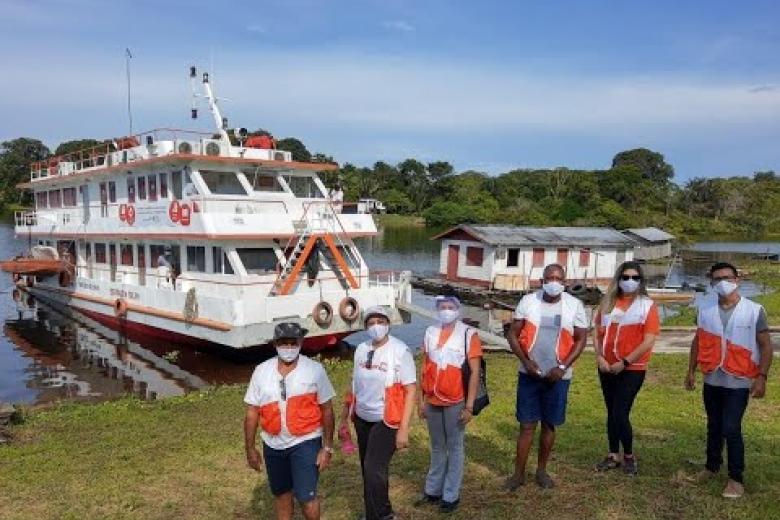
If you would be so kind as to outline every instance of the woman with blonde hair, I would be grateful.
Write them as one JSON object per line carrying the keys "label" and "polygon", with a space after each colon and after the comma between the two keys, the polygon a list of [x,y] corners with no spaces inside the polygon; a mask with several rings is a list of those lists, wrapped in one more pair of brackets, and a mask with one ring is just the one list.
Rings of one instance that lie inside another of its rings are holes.
{"label": "woman with blonde hair", "polygon": [[[595,344],[600,382],[607,413],[608,455],[595,466],[596,471],[605,471],[622,467],[626,475],[633,476],[637,474],[637,466],[633,451],[633,432],[630,420],[631,409],[644,380],[647,367],[656,338],[660,331],[660,321],[657,306],[647,295],[646,282],[640,264],[629,260],[619,266],[610,284],[594,319],[595,329]],[[622,458],[620,454],[621,444],[623,449]]]}

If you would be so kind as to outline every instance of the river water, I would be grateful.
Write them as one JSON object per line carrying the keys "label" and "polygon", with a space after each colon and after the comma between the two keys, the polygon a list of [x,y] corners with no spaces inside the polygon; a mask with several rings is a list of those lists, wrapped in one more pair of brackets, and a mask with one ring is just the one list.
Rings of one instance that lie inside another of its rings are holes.
{"label": "river water", "polygon": [[[255,365],[269,354],[260,353],[246,354],[195,350],[185,345],[124,336],[78,313],[49,307],[31,298],[14,299],[11,277],[0,274],[0,313],[3,329],[0,339],[0,402],[35,404],[61,400],[99,400],[129,394],[149,399],[178,395],[210,385],[247,382]],[[415,274],[434,275],[438,268],[439,244],[429,239],[434,233],[428,228],[384,228],[378,236],[359,240],[358,245],[369,266],[375,270],[412,270]],[[727,251],[761,253],[780,251],[780,243],[755,243],[701,243],[694,246],[695,251]],[[668,280],[671,284],[704,282],[705,265],[691,262],[674,266]],[[420,344],[428,320],[415,315],[410,323],[393,329],[392,333],[415,348]],[[12,225],[3,222],[0,226],[0,258],[5,259],[27,249],[26,240],[14,238]],[[433,297],[414,291],[413,303],[431,309]],[[483,323],[490,320],[487,311],[471,308],[466,311],[467,315]],[[353,346],[366,338],[361,332],[346,339]],[[760,292],[761,288],[746,283],[744,289],[748,294]]]}

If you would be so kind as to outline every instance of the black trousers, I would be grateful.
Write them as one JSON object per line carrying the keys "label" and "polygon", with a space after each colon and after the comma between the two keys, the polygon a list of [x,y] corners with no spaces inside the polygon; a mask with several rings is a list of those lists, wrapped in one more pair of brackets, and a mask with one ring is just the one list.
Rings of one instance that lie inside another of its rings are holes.
{"label": "black trousers", "polygon": [[385,520],[393,517],[393,512],[389,497],[389,463],[396,449],[396,436],[397,430],[389,427],[382,422],[368,422],[356,416],[354,420],[358,443],[360,460],[363,479],[364,501],[366,520]]}
{"label": "black trousers", "polygon": [[603,396],[607,411],[607,426],[609,449],[609,453],[619,453],[621,443],[625,455],[633,455],[633,431],[630,419],[630,415],[633,404],[645,378],[645,371],[631,371],[625,370],[617,374],[603,373],[599,370],[599,375]]}
{"label": "black trousers", "polygon": [[749,401],[749,389],[735,389],[703,384],[703,397],[707,418],[707,457],[706,468],[713,472],[718,472],[723,462],[722,453],[725,439],[728,457],[728,470],[729,478],[738,482],[743,483],[743,473],[745,468],[744,443],[742,432],[742,420]]}

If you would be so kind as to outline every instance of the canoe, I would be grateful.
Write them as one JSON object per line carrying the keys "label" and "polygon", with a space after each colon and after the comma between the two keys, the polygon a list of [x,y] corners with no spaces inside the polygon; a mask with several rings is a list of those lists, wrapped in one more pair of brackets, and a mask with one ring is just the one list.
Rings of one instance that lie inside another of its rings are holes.
{"label": "canoe", "polygon": [[22,275],[51,276],[67,270],[67,263],[58,259],[46,259],[38,258],[22,257],[0,262],[0,270],[10,273]]}

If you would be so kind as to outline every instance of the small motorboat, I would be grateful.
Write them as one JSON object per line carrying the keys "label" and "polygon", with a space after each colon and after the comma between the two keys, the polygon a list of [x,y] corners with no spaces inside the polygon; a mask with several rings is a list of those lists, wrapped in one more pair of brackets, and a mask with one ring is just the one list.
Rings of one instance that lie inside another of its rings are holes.
{"label": "small motorboat", "polygon": [[51,276],[68,270],[68,262],[62,259],[54,248],[43,246],[35,246],[31,248],[29,256],[18,256],[12,259],[0,262],[0,270],[10,273],[20,275]]}

